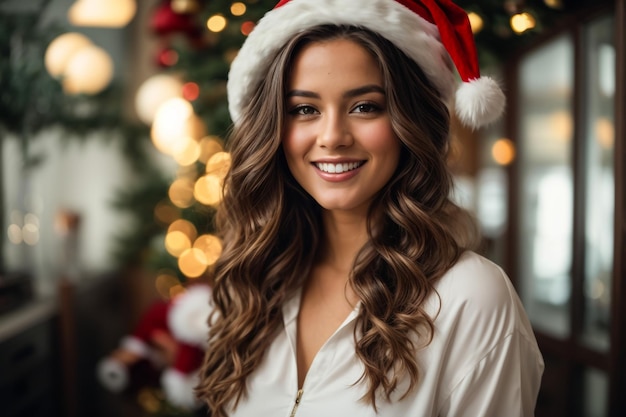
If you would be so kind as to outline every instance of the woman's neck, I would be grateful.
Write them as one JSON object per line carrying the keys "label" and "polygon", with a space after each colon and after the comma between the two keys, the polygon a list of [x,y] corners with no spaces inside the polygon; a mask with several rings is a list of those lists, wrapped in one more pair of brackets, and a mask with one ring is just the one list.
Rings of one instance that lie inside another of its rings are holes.
{"label": "woman's neck", "polygon": [[319,262],[340,271],[350,272],[356,256],[358,252],[368,240],[367,231],[367,219],[365,215],[355,215],[351,213],[335,211],[325,211],[323,214],[323,225],[324,229],[322,237],[322,243],[319,254]]}

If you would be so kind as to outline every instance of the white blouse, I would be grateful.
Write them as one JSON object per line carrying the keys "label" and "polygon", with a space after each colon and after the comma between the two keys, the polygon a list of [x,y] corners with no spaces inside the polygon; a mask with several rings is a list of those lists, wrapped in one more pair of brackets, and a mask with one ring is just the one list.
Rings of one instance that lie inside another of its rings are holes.
{"label": "white blouse", "polygon": [[235,417],[427,417],[431,416],[478,417],[484,416],[503,417],[532,416],[544,367],[543,360],[527,317],[519,299],[507,276],[497,265],[472,252],[466,252],[460,259],[436,284],[437,295],[430,296],[426,310],[434,318],[435,331],[431,344],[416,353],[421,374],[418,384],[405,398],[398,399],[406,390],[406,385],[401,385],[391,403],[381,398],[377,401],[378,413],[371,406],[360,400],[366,391],[366,380],[355,385],[365,369],[356,355],[353,333],[358,306],[326,342],[314,358],[302,387],[298,390],[296,358],[296,334],[300,297],[296,296],[283,306],[284,327],[270,346],[261,365],[247,380],[248,394],[229,415]]}

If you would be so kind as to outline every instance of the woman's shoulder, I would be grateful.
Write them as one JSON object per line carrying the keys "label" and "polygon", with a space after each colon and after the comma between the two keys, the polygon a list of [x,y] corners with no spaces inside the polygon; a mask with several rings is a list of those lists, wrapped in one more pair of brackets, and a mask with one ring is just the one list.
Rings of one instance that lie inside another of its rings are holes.
{"label": "woman's shoulder", "polygon": [[512,301],[518,297],[508,277],[501,267],[490,260],[472,251],[465,251],[458,260],[439,280],[435,286],[437,292],[443,301],[463,303],[475,303],[488,309],[500,307],[504,304],[508,305]]}
{"label": "woman's shoulder", "polygon": [[458,325],[472,327],[476,330],[480,328],[490,328],[489,333],[504,335],[516,330],[528,335],[531,330],[526,314],[518,295],[509,278],[500,266],[482,256],[467,250],[459,259],[440,279],[435,285],[436,293],[434,297],[438,309],[434,313],[440,325],[446,322],[456,329]]}

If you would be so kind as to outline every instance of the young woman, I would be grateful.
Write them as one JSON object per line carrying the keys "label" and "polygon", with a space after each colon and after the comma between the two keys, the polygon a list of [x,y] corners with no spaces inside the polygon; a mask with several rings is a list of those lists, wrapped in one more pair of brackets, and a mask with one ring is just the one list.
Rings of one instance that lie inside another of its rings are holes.
{"label": "young woman", "polygon": [[504,99],[494,82],[475,73],[475,53],[465,13],[450,2],[378,0],[284,0],[259,22],[232,65],[228,89],[234,129],[228,142],[233,160],[217,220],[225,246],[216,268],[209,344],[197,392],[215,416],[472,416],[532,416],[544,364],[529,323],[513,287],[501,269],[470,250],[476,233],[469,216],[450,201],[451,176],[446,165],[450,122],[448,107],[455,83],[451,56],[465,84],[454,108],[463,122],[476,127],[498,116]]}

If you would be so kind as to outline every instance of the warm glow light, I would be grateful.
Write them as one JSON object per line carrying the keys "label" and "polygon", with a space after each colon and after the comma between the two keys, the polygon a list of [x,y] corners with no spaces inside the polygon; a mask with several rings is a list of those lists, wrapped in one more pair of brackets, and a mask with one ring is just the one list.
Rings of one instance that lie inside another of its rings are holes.
{"label": "warm glow light", "polygon": [[88,45],[73,54],[68,62],[63,75],[63,88],[66,93],[71,94],[97,94],[107,87],[113,77],[114,68],[112,59],[107,52],[103,49],[94,45]]}
{"label": "warm glow light", "polygon": [[181,208],[185,208],[190,207],[193,203],[193,182],[188,179],[184,178],[179,178],[173,182],[170,186],[168,191],[168,195],[170,199],[174,205]]}
{"label": "warm glow light", "polygon": [[179,268],[184,275],[190,278],[196,278],[201,276],[207,269],[207,262],[206,257],[203,251],[197,248],[191,248],[181,254],[178,260],[178,264]]}
{"label": "warm glow light", "polygon": [[238,49],[234,49],[230,48],[224,52],[224,60],[228,63],[230,64],[237,56],[239,51]]}
{"label": "warm glow light", "polygon": [[39,240],[40,235],[39,234],[39,229],[37,225],[30,223],[26,223],[22,228],[22,238],[25,243],[31,246],[33,246],[37,244]]}
{"label": "warm glow light", "polygon": [[595,125],[595,129],[597,141],[602,148],[606,150],[610,150],[614,148],[615,132],[614,123],[606,117],[602,117],[597,119]]}
{"label": "warm glow light", "polygon": [[207,22],[207,27],[210,31],[218,33],[224,30],[227,24],[227,20],[224,16],[220,14],[217,14],[210,17]]}
{"label": "warm glow light", "polygon": [[201,139],[200,146],[201,152],[199,157],[199,161],[205,164],[215,153],[223,151],[222,141],[216,136],[208,136]]}
{"label": "warm glow light", "polygon": [[256,25],[254,22],[250,21],[245,21],[247,22],[243,22],[241,26],[241,32],[244,36],[248,36],[252,31],[255,27]]}
{"label": "warm glow light", "polygon": [[73,25],[80,26],[107,27],[114,28],[118,28],[126,26],[134,16],[136,12],[136,4],[135,0],[77,0],[70,8],[68,12],[68,19]]}
{"label": "warm glow light", "polygon": [[173,11],[179,14],[186,14],[195,13],[200,10],[200,5],[198,0],[171,0],[171,7]]}
{"label": "warm glow light", "polygon": [[196,162],[199,158],[201,151],[198,142],[194,139],[187,136],[182,138],[181,139],[173,151],[172,155],[175,161],[181,166],[189,166]]}
{"label": "warm glow light", "polygon": [[572,117],[570,113],[566,111],[557,111],[549,115],[549,123],[551,135],[553,139],[565,143],[571,141],[573,134],[573,122]]}
{"label": "warm glow light", "polygon": [[70,59],[73,55],[84,47],[92,45],[91,41],[84,35],[74,32],[69,32],[61,35],[54,39],[49,45],[46,50],[45,57],[45,66],[50,75],[56,78],[61,77],[65,70]]}
{"label": "warm glow light", "polygon": [[240,16],[246,13],[246,6],[244,3],[240,2],[236,2],[231,5],[230,9],[231,13],[235,16]]}
{"label": "warm glow light", "polygon": [[206,164],[206,173],[213,175],[222,180],[225,178],[231,165],[231,155],[227,152],[218,152],[210,157]]}
{"label": "warm glow light", "polygon": [[515,146],[511,140],[503,138],[496,141],[493,145],[491,150],[492,156],[495,162],[500,165],[509,165],[515,158]]}
{"label": "warm glow light", "polygon": [[520,34],[535,27],[536,22],[534,18],[531,14],[527,12],[519,13],[511,17],[510,22],[511,27],[516,34]]}
{"label": "warm glow light", "polygon": [[22,229],[19,225],[15,224],[10,224],[7,231],[8,237],[10,242],[17,245],[21,244],[23,240],[22,233]]}
{"label": "warm glow light", "polygon": [[155,206],[154,210],[154,214],[155,218],[160,224],[165,225],[169,225],[180,217],[179,214],[179,210],[175,207],[171,205],[168,201],[161,201]]}
{"label": "warm glow light", "polygon": [[184,98],[189,101],[193,101],[197,99],[199,97],[200,89],[197,83],[193,82],[188,82],[183,85],[182,89],[182,93]]}
{"label": "warm glow light", "polygon": [[475,34],[479,33],[482,29],[484,25],[484,22],[481,16],[474,12],[471,12],[467,14],[470,22],[472,33]]}
{"label": "warm glow light", "polygon": [[171,224],[168,228],[168,233],[175,232],[173,231],[178,231],[182,232],[188,237],[190,241],[194,241],[197,236],[197,230],[195,226],[190,222],[186,220],[182,219],[178,219]]}
{"label": "warm glow light", "polygon": [[168,253],[175,257],[179,257],[183,252],[191,247],[191,242],[188,236],[182,231],[178,231],[170,231],[166,234],[165,241],[165,247]]}
{"label": "warm glow light", "polygon": [[172,156],[179,153],[184,152],[188,145],[188,138],[198,140],[204,136],[205,132],[205,128],[201,119],[193,113],[193,108],[189,102],[181,98],[174,98],[166,101],[158,108],[155,116],[151,131],[151,137],[155,146],[159,151]]}
{"label": "warm glow light", "polygon": [[223,196],[222,191],[222,181],[216,175],[205,175],[197,180],[194,187],[194,196],[196,200],[203,204],[211,206],[218,205],[221,201]]}
{"label": "warm glow light", "polygon": [[152,124],[156,113],[159,106],[169,99],[176,98],[181,98],[183,93],[183,84],[179,79],[173,76],[165,74],[158,74],[146,79],[141,85],[137,91],[135,99],[135,107],[138,115],[141,120],[148,125]]}
{"label": "warm glow light", "polygon": [[544,3],[548,6],[552,8],[558,9],[562,8],[563,4],[562,0],[544,0]]}
{"label": "warm glow light", "polygon": [[206,261],[208,266],[214,265],[222,252],[222,245],[221,240],[217,237],[213,235],[208,234],[200,236],[194,243],[193,247],[199,249],[203,251],[206,257]]}
{"label": "warm glow light", "polygon": [[164,298],[171,298],[171,289],[176,286],[180,286],[180,282],[172,271],[163,270],[159,272],[156,278],[155,282],[155,286],[158,293]]}

